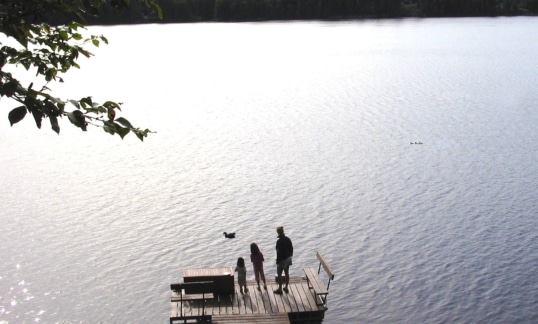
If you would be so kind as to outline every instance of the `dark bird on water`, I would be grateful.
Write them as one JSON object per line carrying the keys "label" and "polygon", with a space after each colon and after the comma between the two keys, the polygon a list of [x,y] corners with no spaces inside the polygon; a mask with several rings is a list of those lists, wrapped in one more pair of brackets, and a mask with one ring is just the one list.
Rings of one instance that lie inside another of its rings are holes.
{"label": "dark bird on water", "polygon": [[231,238],[229,239],[234,238],[235,238],[235,233],[229,233],[223,232],[223,233],[225,237],[226,238]]}

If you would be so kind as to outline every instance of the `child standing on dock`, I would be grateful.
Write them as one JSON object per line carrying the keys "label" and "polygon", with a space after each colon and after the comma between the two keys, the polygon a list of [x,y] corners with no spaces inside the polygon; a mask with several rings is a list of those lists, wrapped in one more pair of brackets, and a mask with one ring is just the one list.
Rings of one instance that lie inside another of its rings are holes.
{"label": "child standing on dock", "polygon": [[243,287],[245,292],[248,292],[248,288],[246,286],[246,274],[247,272],[244,259],[240,256],[237,261],[237,264],[234,271],[238,273],[238,282],[240,289],[241,294],[243,294]]}
{"label": "child standing on dock", "polygon": [[258,286],[258,290],[260,290],[260,279],[263,280],[264,285],[264,289],[267,289],[266,283],[263,266],[264,258],[264,257],[257,244],[253,242],[250,246],[251,254],[250,258],[253,265],[254,272],[256,281]]}

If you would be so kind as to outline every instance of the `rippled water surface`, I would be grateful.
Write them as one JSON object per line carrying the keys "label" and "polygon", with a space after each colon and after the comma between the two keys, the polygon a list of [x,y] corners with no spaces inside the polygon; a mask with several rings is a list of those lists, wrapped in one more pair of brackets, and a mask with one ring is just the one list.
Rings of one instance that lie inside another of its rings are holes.
{"label": "rippled water surface", "polygon": [[[66,76],[66,84],[53,87],[62,98],[93,95],[96,102],[111,99],[124,102],[124,113],[133,123],[157,131],[140,144],[133,135],[122,141],[92,128],[86,135],[63,123],[60,137],[47,128],[36,130],[30,118],[10,128],[7,120],[8,102],[0,102],[4,117],[0,118],[0,225],[0,323],[166,323],[169,315],[169,283],[179,280],[184,267],[234,265],[238,256],[248,256],[249,243],[256,240],[266,256],[266,273],[273,277],[275,226],[284,225],[296,248],[292,275],[302,275],[301,267],[316,266],[315,251],[321,251],[335,271],[325,323],[538,323],[538,202],[538,108],[538,18],[489,18],[424,20],[157,25],[90,28],[90,32],[106,35],[111,44],[93,51],[97,55]],[[237,232],[236,240],[224,240],[222,231]]]}

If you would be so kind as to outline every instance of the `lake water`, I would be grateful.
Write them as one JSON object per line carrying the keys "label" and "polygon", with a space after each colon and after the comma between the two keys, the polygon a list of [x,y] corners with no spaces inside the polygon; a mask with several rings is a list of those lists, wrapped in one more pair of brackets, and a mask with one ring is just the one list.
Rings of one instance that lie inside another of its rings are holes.
{"label": "lake water", "polygon": [[[124,113],[133,123],[156,131],[141,144],[133,135],[122,141],[94,128],[83,134],[63,121],[59,137],[46,124],[38,131],[30,118],[10,129],[7,117],[9,103],[3,100],[0,133],[0,237],[0,323],[167,323],[169,312],[169,283],[180,280],[183,267],[234,265],[238,256],[249,257],[249,244],[256,240],[266,256],[266,275],[274,276],[276,225],[284,225],[296,248],[291,275],[302,275],[302,268],[318,266],[314,255],[319,249],[337,274],[330,288],[325,323],[538,323],[538,126],[538,18],[471,18],[467,19],[381,20],[330,22],[283,22],[92,27],[90,32],[107,36],[111,44],[94,50],[95,58],[81,61],[82,69],[68,73],[65,85],[54,85],[57,96],[74,98],[93,94],[95,101],[114,100],[124,102]],[[225,240],[222,231],[237,232],[236,240]]]}

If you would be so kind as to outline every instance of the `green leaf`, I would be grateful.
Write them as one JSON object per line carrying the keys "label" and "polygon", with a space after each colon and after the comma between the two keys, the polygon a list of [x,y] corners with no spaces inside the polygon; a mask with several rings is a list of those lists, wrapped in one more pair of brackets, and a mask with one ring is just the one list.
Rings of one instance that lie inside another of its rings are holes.
{"label": "green leaf", "polygon": [[74,105],[77,109],[80,109],[80,105],[78,101],[74,100],[69,100],[70,103]]}
{"label": "green leaf", "polygon": [[92,39],[92,42],[94,46],[99,47],[99,40],[95,39]]}
{"label": "green leaf", "polygon": [[116,119],[116,122],[119,123],[124,126],[129,128],[133,128],[132,124],[126,119],[122,117],[120,117]]}
{"label": "green leaf", "polygon": [[84,28],[84,26],[82,24],[75,21],[72,21],[72,22],[68,24],[68,27],[76,31],[77,30],[79,29],[77,28]]}
{"label": "green leaf", "polygon": [[60,129],[57,118],[56,116],[49,116],[49,119],[51,124],[51,128],[58,134],[60,133]]}
{"label": "green leaf", "polygon": [[38,94],[38,92],[32,89],[28,88],[27,92],[27,96],[33,98],[31,99],[36,99]]}
{"label": "green leaf", "polygon": [[86,111],[86,113],[103,114],[107,113],[107,109],[101,106],[99,106],[94,108],[84,107],[84,108]]}
{"label": "green leaf", "polygon": [[130,131],[130,129],[128,128],[124,128],[117,124],[116,125],[116,131],[121,138],[123,139]]}
{"label": "green leaf", "polygon": [[21,106],[14,109],[9,112],[8,116],[11,126],[12,126],[20,121],[26,116],[27,112],[27,108],[25,106]]}
{"label": "green leaf", "polygon": [[19,86],[20,85],[18,81],[14,79],[12,79],[6,83],[2,84],[1,83],[0,91],[0,95],[11,97],[16,94],[17,90]]}
{"label": "green leaf", "polygon": [[41,110],[34,110],[36,111],[32,111],[32,114],[36,123],[36,125],[40,130],[41,128],[43,116],[43,112],[42,114]]}
{"label": "green leaf", "polygon": [[143,141],[144,137],[147,137],[150,130],[148,129],[146,129],[143,131],[139,129],[138,129],[133,130],[133,131],[137,137],[138,137],[140,141]]}
{"label": "green leaf", "polygon": [[88,58],[92,56],[92,54],[88,51],[81,48],[79,48],[79,53],[83,54],[84,56]]}
{"label": "green leaf", "polygon": [[80,101],[81,106],[84,108],[88,106],[91,107],[93,107],[93,103],[91,97],[85,97],[84,99],[83,97]]}
{"label": "green leaf", "polygon": [[60,37],[64,40],[68,40],[69,39],[69,35],[67,31],[65,30],[61,30],[59,33]]}
{"label": "green leaf", "polygon": [[26,96],[24,103],[29,112],[33,115],[35,121],[38,128],[41,128],[41,124],[43,116],[43,110],[45,105],[43,101],[39,100],[36,99],[30,96]]}
{"label": "green leaf", "polygon": [[115,118],[115,114],[116,116],[115,110],[112,108],[108,108],[107,115],[109,119],[113,121]]}
{"label": "green leaf", "polygon": [[67,113],[67,115],[70,121],[76,126],[80,128],[84,131],[86,131],[87,125],[84,114],[79,110],[76,110],[71,112]]}
{"label": "green leaf", "polygon": [[116,127],[113,122],[105,121],[103,126],[103,130],[108,133],[114,135],[116,132]]}
{"label": "green leaf", "polygon": [[117,103],[112,101],[107,101],[102,105],[108,109],[119,109],[120,107],[121,106]]}
{"label": "green leaf", "polygon": [[57,70],[53,68],[50,68],[45,71],[45,77],[46,81],[50,81],[56,78],[58,70],[57,72]]}

